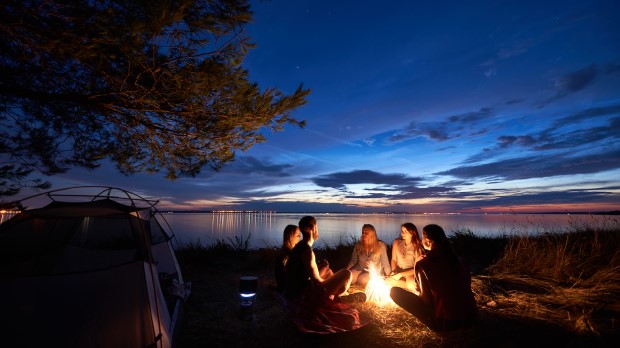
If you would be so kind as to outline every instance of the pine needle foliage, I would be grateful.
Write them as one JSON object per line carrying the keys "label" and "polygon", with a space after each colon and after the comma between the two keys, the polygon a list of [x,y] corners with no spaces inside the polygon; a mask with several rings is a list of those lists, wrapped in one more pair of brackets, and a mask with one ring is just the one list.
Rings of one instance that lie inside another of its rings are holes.
{"label": "pine needle foliage", "polygon": [[265,140],[264,131],[281,131],[285,125],[304,126],[305,122],[292,117],[292,111],[305,104],[309,91],[301,85],[289,96],[276,88],[261,88],[249,79],[248,71],[241,66],[244,56],[254,45],[244,33],[244,26],[251,22],[253,16],[247,0],[5,0],[0,5],[0,195],[16,194],[24,186],[46,185],[43,181],[26,182],[30,173],[51,175],[63,172],[73,166],[95,169],[104,158],[113,162],[119,172],[128,175],[140,172],[161,173],[171,180],[181,176],[196,176],[204,167],[216,170],[234,159],[235,154]]}

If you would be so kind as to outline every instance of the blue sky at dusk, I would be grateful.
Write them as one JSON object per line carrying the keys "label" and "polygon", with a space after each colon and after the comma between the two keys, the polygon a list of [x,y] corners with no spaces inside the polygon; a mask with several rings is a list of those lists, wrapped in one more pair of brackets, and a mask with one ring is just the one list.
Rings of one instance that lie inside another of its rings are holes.
{"label": "blue sky at dusk", "polygon": [[[584,211],[608,211],[620,208],[620,1],[292,1],[251,1],[255,23],[244,29],[258,47],[250,51],[243,64],[261,88],[276,87],[290,94],[301,84],[312,91],[307,104],[296,110],[293,117],[308,121],[304,129],[287,126],[283,132],[267,135],[268,141],[238,155],[236,161],[217,173],[206,170],[197,177],[169,181],[158,175],[121,176],[108,164],[92,172],[78,168],[52,178],[53,189],[78,185],[112,185],[160,199],[159,209],[224,209],[322,212],[329,211],[477,212]],[[19,197],[33,194],[26,190]]]}

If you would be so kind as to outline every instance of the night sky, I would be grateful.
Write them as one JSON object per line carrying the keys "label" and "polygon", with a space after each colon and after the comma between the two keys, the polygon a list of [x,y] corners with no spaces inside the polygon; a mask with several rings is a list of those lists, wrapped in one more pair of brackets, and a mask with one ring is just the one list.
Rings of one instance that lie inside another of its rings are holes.
{"label": "night sky", "polygon": [[[620,1],[271,1],[251,1],[255,22],[245,30],[257,47],[250,51],[243,64],[261,88],[276,87],[290,94],[301,84],[312,91],[306,105],[294,111],[294,118],[308,120],[304,130],[290,126],[280,133],[267,133],[268,141],[238,155],[236,161],[217,173],[206,170],[197,177],[168,181],[161,175],[142,174],[124,178],[108,164],[92,172],[78,168],[52,178],[53,189],[78,185],[102,185],[119,187],[160,199],[159,209],[219,209],[324,212],[400,211],[405,212],[523,212],[606,211],[620,209]],[[34,193],[25,189],[18,198]]]}

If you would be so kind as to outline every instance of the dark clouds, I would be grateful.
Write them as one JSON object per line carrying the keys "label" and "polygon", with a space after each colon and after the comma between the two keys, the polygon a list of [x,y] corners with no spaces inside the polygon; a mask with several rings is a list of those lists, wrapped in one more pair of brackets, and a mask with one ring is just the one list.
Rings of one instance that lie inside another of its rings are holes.
{"label": "dark clouds", "polygon": [[578,124],[585,121],[602,116],[608,116],[612,117],[616,116],[620,116],[620,104],[614,104],[612,105],[599,107],[589,108],[583,110],[567,116],[557,119],[553,124],[553,128],[561,127],[570,124]]}
{"label": "dark clouds", "polygon": [[515,145],[527,147],[531,146],[537,143],[535,139],[531,136],[527,135],[528,136],[502,136],[498,138],[498,148],[507,148]]}
{"label": "dark clouds", "polygon": [[384,174],[367,170],[356,170],[349,172],[339,172],[321,176],[312,179],[315,184],[322,187],[327,187],[337,189],[345,192],[349,191],[346,185],[363,184],[377,185],[376,187],[364,189],[362,194],[354,194],[351,192],[344,197],[354,199],[387,199],[391,200],[414,199],[436,197],[453,191],[454,189],[450,187],[440,186],[425,187],[420,185],[422,178],[411,177],[404,174]]}
{"label": "dark clouds", "polygon": [[555,84],[555,88],[559,91],[556,97],[563,97],[569,94],[577,92],[582,90],[592,83],[595,79],[599,72],[599,68],[593,64],[587,67],[558,78]]}
{"label": "dark clouds", "polygon": [[603,143],[610,140],[618,139],[620,136],[620,130],[618,126],[620,123],[620,118],[616,118],[610,119],[608,124],[597,127],[594,127],[586,129],[580,129],[573,131],[553,135],[543,139],[540,144],[533,146],[533,150],[543,150],[566,149],[572,148],[577,149],[583,145],[591,145],[595,143]]}
{"label": "dark clouds", "polygon": [[449,116],[448,120],[451,122],[458,123],[470,124],[479,122],[495,116],[495,114],[492,108],[485,107],[476,112],[470,112],[458,115]]}
{"label": "dark clouds", "polygon": [[620,63],[616,61],[607,63],[601,65],[592,63],[588,66],[561,76],[555,79],[553,89],[555,94],[551,97],[540,105],[544,106],[554,101],[582,91],[594,84],[597,80],[614,74],[620,71]]}
{"label": "dark clouds", "polygon": [[620,148],[605,152],[601,152],[593,155],[574,156],[570,151],[552,156],[534,156],[522,157],[498,161],[479,165],[455,167],[449,170],[436,173],[438,175],[449,175],[457,178],[466,179],[476,179],[483,178],[507,180],[516,180],[534,178],[544,178],[563,175],[588,174],[601,172],[620,168]]}
{"label": "dark clouds", "polygon": [[354,170],[356,171],[344,172],[337,172],[312,178],[312,182],[318,186],[332,188],[340,190],[345,190],[347,189],[346,185],[359,184],[370,184],[390,186],[411,185],[419,182],[422,179],[407,176],[403,174],[384,174],[368,170]]}
{"label": "dark clouds", "polygon": [[293,166],[289,164],[275,164],[268,160],[263,161],[251,156],[240,156],[242,157],[237,157],[233,163],[225,167],[225,171],[237,174],[263,174],[271,176],[281,177],[290,176]]}
{"label": "dark clouds", "polygon": [[249,202],[243,202],[237,205],[232,206],[222,206],[223,209],[248,210],[266,210],[282,212],[301,213],[308,213],[337,212],[348,213],[371,212],[375,210],[351,204],[333,203],[317,203],[309,202],[287,201],[257,200]]}
{"label": "dark clouds", "polygon": [[[496,116],[494,110],[489,107],[484,107],[477,111],[454,115],[449,116],[446,121],[428,122],[412,122],[405,128],[400,130],[396,130],[393,135],[389,137],[387,141],[391,143],[401,142],[418,137],[425,137],[429,139],[442,142],[459,137],[461,132],[465,129],[489,120]],[[485,132],[483,129],[477,129],[473,127],[474,134],[479,135]]]}
{"label": "dark clouds", "polygon": [[520,149],[538,152],[535,156],[541,156],[541,152],[546,153],[550,156],[556,156],[555,151],[559,150],[572,149],[576,151],[586,151],[593,155],[600,151],[606,151],[610,148],[620,147],[617,142],[620,137],[620,105],[614,105],[585,109],[551,121],[548,127],[537,130],[532,130],[530,134],[507,134],[498,136],[495,146],[482,149],[479,153],[472,155],[462,162],[466,164],[472,164],[486,161],[505,154],[512,149]]}
{"label": "dark clouds", "polygon": [[[585,145],[589,146],[595,143],[602,143],[611,141],[612,145],[615,140],[620,138],[620,117],[608,119],[607,123],[597,127],[578,129],[571,131],[558,132],[556,128],[549,128],[537,134],[516,136],[506,135],[498,137],[497,149],[505,149],[516,146],[530,149],[536,151],[566,149],[577,149]],[[472,162],[470,158],[469,162]]]}
{"label": "dark clouds", "polygon": [[557,205],[559,207],[568,202],[572,204],[578,204],[596,202],[610,204],[616,204],[620,199],[620,194],[612,192],[618,191],[620,187],[617,186],[613,187],[600,187],[585,189],[553,190],[553,187],[545,188],[540,188],[537,191],[525,193],[517,193],[506,190],[497,190],[494,194],[484,199],[470,200],[456,200],[450,201],[450,205],[458,206],[462,209],[481,209],[498,206],[505,207],[515,207],[540,204]]}

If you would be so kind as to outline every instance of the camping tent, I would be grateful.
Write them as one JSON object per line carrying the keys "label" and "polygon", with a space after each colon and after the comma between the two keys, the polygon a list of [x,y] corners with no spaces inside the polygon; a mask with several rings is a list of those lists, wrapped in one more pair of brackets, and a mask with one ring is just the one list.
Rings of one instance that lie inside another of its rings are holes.
{"label": "camping tent", "polygon": [[57,347],[168,347],[172,346],[183,303],[189,293],[189,288],[184,282],[171,242],[171,232],[166,232],[155,217],[153,206],[137,207],[132,199],[131,205],[120,203],[108,195],[84,202],[68,202],[54,201],[41,208],[24,210],[0,226],[0,339],[4,347],[52,346]]}

